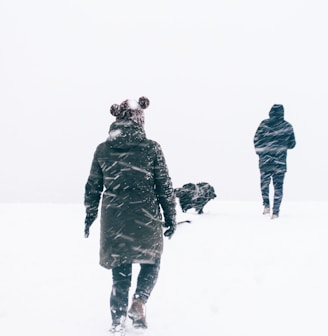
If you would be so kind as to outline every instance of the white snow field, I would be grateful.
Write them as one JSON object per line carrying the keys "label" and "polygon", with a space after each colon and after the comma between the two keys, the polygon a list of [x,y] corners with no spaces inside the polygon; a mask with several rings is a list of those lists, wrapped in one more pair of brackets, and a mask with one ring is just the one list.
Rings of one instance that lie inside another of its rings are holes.
{"label": "white snow field", "polygon": [[[280,218],[276,220],[263,216],[261,202],[228,202],[217,199],[206,205],[204,215],[198,215],[192,210],[184,214],[178,209],[178,220],[190,219],[193,223],[180,225],[172,240],[166,240],[159,279],[147,306],[147,316],[149,328],[143,335],[160,336],[211,336],[324,336],[328,335],[328,234],[327,215],[328,203],[309,202],[297,203],[283,201]],[[28,204],[0,204],[0,262],[1,268],[0,287],[0,336],[94,336],[109,335],[110,319],[108,303],[111,286],[111,272],[98,266],[99,221],[94,222],[89,239],[83,238],[84,205]],[[129,334],[135,334],[128,321]]]}

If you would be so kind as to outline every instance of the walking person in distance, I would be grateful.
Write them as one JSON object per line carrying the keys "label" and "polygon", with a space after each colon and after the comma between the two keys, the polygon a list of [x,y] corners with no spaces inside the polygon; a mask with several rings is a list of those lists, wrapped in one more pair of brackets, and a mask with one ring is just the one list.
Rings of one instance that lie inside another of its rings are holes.
{"label": "walking person in distance", "polygon": [[279,217],[280,207],[282,201],[284,180],[287,169],[287,150],[294,148],[296,144],[294,132],[292,125],[284,119],[284,107],[280,104],[274,104],[269,113],[269,118],[262,121],[256,131],[254,138],[254,145],[256,153],[259,157],[259,164],[261,191],[264,208],[263,214],[270,214],[270,210],[269,187],[272,179],[274,190],[274,197],[272,211],[272,219],[275,219]]}
{"label": "walking person in distance", "polygon": [[[111,106],[110,112],[116,119],[110,126],[109,135],[106,141],[98,145],[93,158],[91,169],[85,188],[85,205],[86,209],[85,230],[85,237],[89,237],[89,230],[91,225],[97,217],[99,204],[101,197],[100,236],[100,265],[112,272],[112,288],[110,298],[110,309],[112,321],[112,326],[111,330],[113,334],[124,332],[126,316],[131,318],[135,328],[147,328],[145,308],[148,300],[157,280],[160,268],[160,262],[163,249],[163,226],[165,227],[164,236],[171,238],[176,228],[176,202],[174,192],[165,159],[160,145],[156,142],[147,138],[144,129],[144,111],[149,105],[149,100],[145,97],[141,97],[138,101],[126,100],[119,105],[115,104]],[[131,285],[133,264],[140,264],[140,270],[138,274],[136,287],[130,308],[128,310],[129,290]],[[164,214],[164,224],[161,218]]]}

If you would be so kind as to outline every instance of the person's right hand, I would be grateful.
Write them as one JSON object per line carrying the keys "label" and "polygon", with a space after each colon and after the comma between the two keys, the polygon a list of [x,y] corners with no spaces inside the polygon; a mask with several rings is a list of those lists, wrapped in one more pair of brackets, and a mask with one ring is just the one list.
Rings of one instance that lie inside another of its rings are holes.
{"label": "person's right hand", "polygon": [[167,228],[169,228],[164,232],[164,236],[170,238],[168,239],[172,238],[173,234],[175,233],[176,227],[176,223],[175,219],[169,219],[171,220],[166,220],[163,226]]}

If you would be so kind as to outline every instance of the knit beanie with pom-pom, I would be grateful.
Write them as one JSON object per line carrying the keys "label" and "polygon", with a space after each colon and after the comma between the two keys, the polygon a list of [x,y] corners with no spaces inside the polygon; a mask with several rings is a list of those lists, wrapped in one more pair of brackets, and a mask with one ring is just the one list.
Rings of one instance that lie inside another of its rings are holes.
{"label": "knit beanie with pom-pom", "polygon": [[144,109],[146,109],[149,105],[149,99],[145,97],[140,97],[138,101],[128,99],[123,101],[120,105],[116,104],[113,104],[110,109],[111,114],[116,117],[116,121],[126,121],[131,120],[137,123],[142,126],[144,125]]}

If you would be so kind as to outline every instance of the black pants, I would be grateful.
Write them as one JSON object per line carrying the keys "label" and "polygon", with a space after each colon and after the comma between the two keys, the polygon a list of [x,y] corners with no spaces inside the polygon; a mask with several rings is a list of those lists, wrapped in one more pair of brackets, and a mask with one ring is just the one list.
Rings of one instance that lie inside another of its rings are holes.
{"label": "black pants", "polygon": [[[110,308],[113,321],[119,320],[122,316],[126,316],[128,307],[129,291],[131,286],[132,272],[132,264],[124,264],[120,266],[112,269],[113,284],[110,299]],[[133,298],[138,299],[145,303],[146,303],[157,281],[160,265],[160,260],[158,260],[156,264],[140,264],[140,270],[138,276],[136,289]]]}
{"label": "black pants", "polygon": [[269,186],[272,178],[274,189],[274,199],[272,211],[273,213],[278,215],[280,210],[280,207],[283,195],[283,187],[285,174],[284,172],[280,173],[268,172],[261,171],[261,190],[263,202],[264,207],[270,207],[269,192]]}

